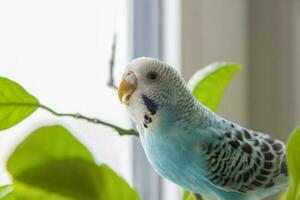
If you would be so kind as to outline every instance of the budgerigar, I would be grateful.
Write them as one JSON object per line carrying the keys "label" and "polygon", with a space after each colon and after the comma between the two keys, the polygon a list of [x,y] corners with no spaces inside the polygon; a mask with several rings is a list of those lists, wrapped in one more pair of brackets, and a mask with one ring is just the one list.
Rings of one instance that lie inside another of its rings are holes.
{"label": "budgerigar", "polygon": [[118,89],[120,101],[126,105],[138,130],[141,142],[148,159],[155,170],[162,176],[182,187],[192,192],[214,197],[220,200],[244,200],[261,199],[280,192],[287,187],[287,170],[285,154],[285,146],[281,141],[274,139],[267,135],[250,130],[224,119],[211,111],[195,99],[183,79],[175,69],[155,58],[136,58],[128,64]]}

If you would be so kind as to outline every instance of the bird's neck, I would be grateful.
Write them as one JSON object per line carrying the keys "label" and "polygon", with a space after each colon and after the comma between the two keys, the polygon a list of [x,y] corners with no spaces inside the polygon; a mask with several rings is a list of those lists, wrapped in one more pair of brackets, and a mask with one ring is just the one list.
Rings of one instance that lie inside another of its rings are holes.
{"label": "bird's neck", "polygon": [[175,104],[176,115],[179,116],[177,120],[181,124],[187,124],[191,129],[196,128],[201,128],[201,127],[205,128],[211,122],[209,121],[212,117],[210,116],[213,114],[210,110],[200,103],[193,97],[191,92],[189,90],[185,89],[184,91],[181,91],[180,95],[177,96]]}

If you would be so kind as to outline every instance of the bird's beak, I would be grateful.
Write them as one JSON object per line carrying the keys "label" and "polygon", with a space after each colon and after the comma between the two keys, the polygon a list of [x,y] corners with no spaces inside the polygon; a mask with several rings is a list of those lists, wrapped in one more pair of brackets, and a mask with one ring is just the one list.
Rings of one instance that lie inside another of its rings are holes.
{"label": "bird's beak", "polygon": [[118,93],[119,99],[122,104],[129,105],[129,101],[132,94],[135,90],[137,87],[137,78],[133,71],[128,71],[123,77],[118,88]]}

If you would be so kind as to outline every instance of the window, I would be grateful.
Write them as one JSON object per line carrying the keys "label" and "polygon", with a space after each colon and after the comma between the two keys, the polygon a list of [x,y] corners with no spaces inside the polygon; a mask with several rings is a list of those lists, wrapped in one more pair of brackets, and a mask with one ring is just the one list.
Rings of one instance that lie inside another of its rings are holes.
{"label": "window", "polygon": [[[129,127],[130,123],[127,115],[124,111],[124,107],[118,102],[116,91],[106,86],[108,79],[109,70],[108,66],[111,52],[111,47],[114,30],[117,34],[116,76],[120,77],[128,60],[128,14],[127,1],[114,0],[110,1],[56,0],[50,1],[30,0],[26,1],[18,0],[5,0],[0,2],[0,75],[17,81],[44,104],[60,112],[77,112],[102,119]],[[5,172],[5,162],[8,156],[18,142],[31,130],[47,124],[62,124],[72,131],[80,141],[86,145],[93,154],[98,162],[105,162],[124,176],[128,181],[132,183],[131,166],[131,139],[126,137],[120,137],[110,129],[105,127],[91,124],[79,120],[57,118],[42,110],[38,110],[37,112],[17,126],[6,131],[0,132],[0,185],[7,183],[10,179]]]}

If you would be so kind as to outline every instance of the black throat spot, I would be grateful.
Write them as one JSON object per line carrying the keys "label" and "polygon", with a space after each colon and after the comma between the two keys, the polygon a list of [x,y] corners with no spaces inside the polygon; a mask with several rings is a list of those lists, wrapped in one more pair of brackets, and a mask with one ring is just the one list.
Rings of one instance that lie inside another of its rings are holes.
{"label": "black throat spot", "polygon": [[151,114],[154,115],[157,111],[159,106],[158,105],[156,102],[145,95],[142,95],[142,99],[145,105]]}

